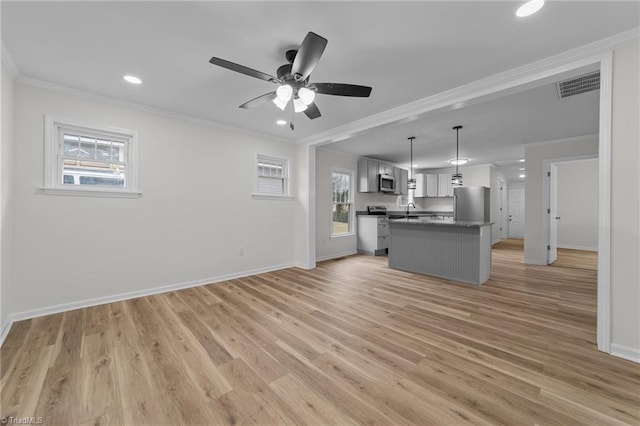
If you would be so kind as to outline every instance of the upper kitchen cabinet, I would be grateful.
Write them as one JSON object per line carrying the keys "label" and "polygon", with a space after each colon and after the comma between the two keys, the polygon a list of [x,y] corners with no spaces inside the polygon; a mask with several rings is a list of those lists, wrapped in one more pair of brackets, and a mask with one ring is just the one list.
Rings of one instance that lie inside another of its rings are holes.
{"label": "upper kitchen cabinet", "polygon": [[379,188],[378,187],[379,162],[377,161],[366,158],[360,158],[358,162],[358,192],[378,192]]}
{"label": "upper kitchen cabinet", "polygon": [[408,170],[398,168],[394,168],[394,174],[395,188],[394,195],[408,195]]}
{"label": "upper kitchen cabinet", "polygon": [[393,190],[385,189],[384,193],[395,195],[408,194],[408,171],[406,170],[397,168],[387,163],[381,162],[378,160],[362,157],[358,161],[358,192],[381,192],[379,175],[386,175],[391,176],[392,180],[386,180],[384,182],[393,183]]}
{"label": "upper kitchen cabinet", "polygon": [[394,174],[394,167],[391,165],[386,163],[380,162],[378,164],[378,173],[380,174],[393,176]]}
{"label": "upper kitchen cabinet", "polygon": [[453,187],[451,183],[451,174],[416,174],[416,188],[414,196],[419,198],[430,197],[453,197]]}
{"label": "upper kitchen cabinet", "polygon": [[432,174],[416,174],[416,189],[414,193],[414,197],[422,198],[425,197],[438,197],[438,175]]}
{"label": "upper kitchen cabinet", "polygon": [[438,174],[438,197],[453,197],[453,191],[452,178],[452,174]]}

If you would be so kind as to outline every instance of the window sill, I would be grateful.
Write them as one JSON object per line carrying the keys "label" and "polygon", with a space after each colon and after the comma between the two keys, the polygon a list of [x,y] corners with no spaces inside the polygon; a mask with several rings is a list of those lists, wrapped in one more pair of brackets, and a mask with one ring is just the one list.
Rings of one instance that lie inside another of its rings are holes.
{"label": "window sill", "polygon": [[39,192],[44,195],[65,196],[93,197],[122,198],[142,198],[142,192],[127,192],[103,190],[74,189],[70,188],[66,189],[60,188],[38,188]]}
{"label": "window sill", "polygon": [[353,232],[349,233],[336,235],[332,235],[331,234],[330,239],[340,239],[344,238],[353,237],[355,236],[355,233]]}
{"label": "window sill", "polygon": [[294,197],[289,195],[284,195],[264,194],[254,193],[250,195],[254,199],[267,200],[271,200],[288,201],[293,200]]}

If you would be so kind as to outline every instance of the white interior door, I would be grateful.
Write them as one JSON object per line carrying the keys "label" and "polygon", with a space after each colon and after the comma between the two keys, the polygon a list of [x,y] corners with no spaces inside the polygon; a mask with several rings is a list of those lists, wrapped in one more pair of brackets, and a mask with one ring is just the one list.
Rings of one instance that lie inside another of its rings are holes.
{"label": "white interior door", "polygon": [[509,188],[508,193],[508,220],[509,225],[508,234],[509,238],[524,238],[524,188]]}
{"label": "white interior door", "polygon": [[554,163],[550,165],[549,184],[549,193],[550,197],[549,202],[549,212],[548,216],[549,220],[549,237],[548,258],[547,263],[551,264],[557,260],[558,221],[560,217],[558,214],[558,202],[557,167]]}

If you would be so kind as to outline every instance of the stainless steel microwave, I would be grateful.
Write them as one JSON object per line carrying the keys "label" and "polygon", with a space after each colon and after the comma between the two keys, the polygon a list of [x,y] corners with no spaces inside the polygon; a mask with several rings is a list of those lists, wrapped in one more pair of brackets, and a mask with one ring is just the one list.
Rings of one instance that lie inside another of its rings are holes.
{"label": "stainless steel microwave", "polygon": [[384,174],[379,174],[379,191],[382,192],[394,192],[395,190],[395,186],[394,177],[390,175]]}

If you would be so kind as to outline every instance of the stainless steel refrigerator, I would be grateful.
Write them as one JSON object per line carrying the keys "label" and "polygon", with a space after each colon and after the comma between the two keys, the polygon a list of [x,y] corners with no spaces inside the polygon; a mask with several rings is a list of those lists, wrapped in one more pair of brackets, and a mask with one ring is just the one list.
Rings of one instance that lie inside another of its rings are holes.
{"label": "stainless steel refrigerator", "polygon": [[458,187],[454,188],[454,219],[457,221],[473,221],[486,223],[490,222],[490,188],[481,186],[474,187]]}

